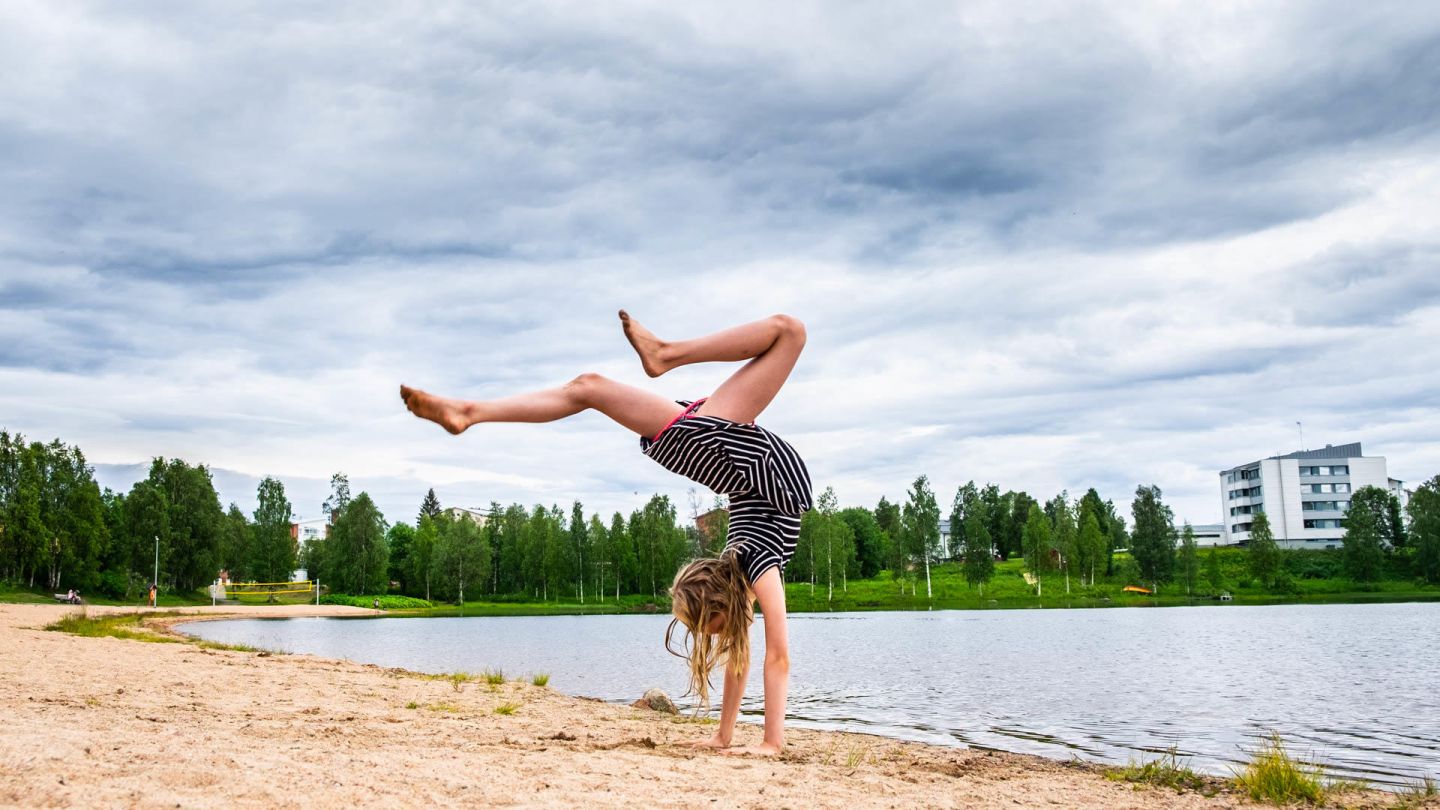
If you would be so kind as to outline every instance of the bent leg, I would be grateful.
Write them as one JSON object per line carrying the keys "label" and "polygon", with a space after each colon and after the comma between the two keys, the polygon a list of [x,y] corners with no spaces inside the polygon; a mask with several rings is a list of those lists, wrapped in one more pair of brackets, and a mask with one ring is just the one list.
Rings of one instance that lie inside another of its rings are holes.
{"label": "bent leg", "polygon": [[788,379],[805,345],[806,335],[803,324],[796,318],[778,314],[769,320],[777,334],[772,344],[761,354],[739,369],[715,390],[698,412],[744,423],[754,422],[775,397]]}
{"label": "bent leg", "polygon": [[723,383],[710,397],[698,412],[740,422],[753,422],[774,398],[787,379],[805,345],[806,335],[804,324],[792,316],[781,314],[695,339],[671,342],[660,340],[622,310],[620,316],[627,336],[639,355],[647,374],[653,377],[680,366],[703,362],[752,360]]}
{"label": "bent leg", "polygon": [[587,373],[579,376],[563,386],[493,400],[471,401],[444,398],[402,385],[400,393],[408,409],[417,416],[435,422],[453,434],[459,434],[473,425],[488,422],[519,422],[536,423],[556,421],[588,409],[597,410],[639,435],[649,437],[663,429],[682,409],[674,402],[644,390],[610,380],[600,375]]}

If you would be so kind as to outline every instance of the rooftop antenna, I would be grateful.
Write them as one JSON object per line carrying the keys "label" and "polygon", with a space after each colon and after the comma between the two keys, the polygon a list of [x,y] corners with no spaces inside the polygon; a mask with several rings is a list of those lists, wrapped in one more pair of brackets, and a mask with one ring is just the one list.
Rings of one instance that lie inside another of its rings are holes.
{"label": "rooftop antenna", "polygon": [[1300,444],[1299,448],[1302,452],[1304,450],[1303,431],[1303,427],[1302,422],[1297,420],[1295,423],[1299,432],[1299,440]]}

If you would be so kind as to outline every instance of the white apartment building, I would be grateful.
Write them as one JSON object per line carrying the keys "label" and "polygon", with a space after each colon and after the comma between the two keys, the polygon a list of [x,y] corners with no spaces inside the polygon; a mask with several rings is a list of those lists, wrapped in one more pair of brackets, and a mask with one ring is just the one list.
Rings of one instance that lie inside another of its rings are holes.
{"label": "white apartment building", "polygon": [[482,527],[486,524],[489,518],[489,513],[478,508],[457,507],[445,508],[444,513],[448,515],[452,520],[468,519]]}
{"label": "white apartment building", "polygon": [[1226,544],[1225,527],[1221,524],[1192,524],[1191,528],[1198,548],[1206,548]]}
{"label": "white apartment building", "polygon": [[1345,533],[1344,518],[1353,492],[1365,486],[1375,486],[1395,492],[1404,503],[1407,494],[1401,481],[1388,478],[1385,457],[1364,457],[1360,442],[1314,450],[1305,450],[1248,463],[1220,473],[1220,495],[1226,545],[1248,542],[1255,514],[1262,512],[1267,515],[1274,538],[1280,546],[1290,548],[1338,548]]}
{"label": "white apartment building", "polygon": [[291,524],[291,536],[297,543],[297,553],[301,552],[312,542],[324,537],[328,537],[330,523],[327,518],[316,518],[305,520],[299,520]]}

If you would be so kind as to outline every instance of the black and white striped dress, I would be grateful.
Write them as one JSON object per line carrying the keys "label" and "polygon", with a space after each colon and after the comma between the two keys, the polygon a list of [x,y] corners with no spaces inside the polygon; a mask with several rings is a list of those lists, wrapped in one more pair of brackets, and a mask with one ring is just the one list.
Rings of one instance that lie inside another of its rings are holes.
{"label": "black and white striped dress", "polygon": [[779,567],[783,577],[784,567],[793,555],[800,530],[800,516],[811,507],[812,487],[808,471],[801,457],[789,443],[762,427],[694,413],[705,400],[679,402],[686,409],[654,438],[640,438],[642,452],[668,469],[730,498],[730,519],[727,549],[734,549],[752,586],[770,567]]}

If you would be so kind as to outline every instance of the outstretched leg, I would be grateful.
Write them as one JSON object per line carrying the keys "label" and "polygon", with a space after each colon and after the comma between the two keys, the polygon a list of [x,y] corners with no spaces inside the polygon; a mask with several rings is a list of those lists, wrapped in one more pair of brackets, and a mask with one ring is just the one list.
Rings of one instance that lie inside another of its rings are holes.
{"label": "outstretched leg", "polygon": [[600,411],[618,423],[642,436],[653,436],[665,427],[682,409],[674,402],[638,388],[613,381],[600,375],[586,373],[560,387],[492,400],[472,401],[445,398],[403,385],[400,394],[408,409],[417,416],[435,422],[454,435],[461,433],[473,425],[486,422],[546,422],[555,421],[589,409]]}
{"label": "outstretched leg", "polygon": [[724,383],[710,396],[699,412],[739,422],[753,422],[773,399],[788,378],[805,344],[806,336],[804,324],[790,315],[777,315],[695,339],[671,342],[661,340],[621,309],[620,318],[626,335],[639,355],[645,371],[653,377],[680,366],[702,362],[751,360]]}

